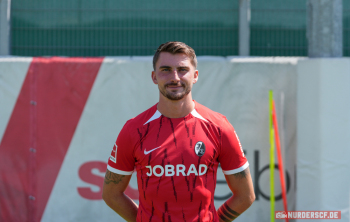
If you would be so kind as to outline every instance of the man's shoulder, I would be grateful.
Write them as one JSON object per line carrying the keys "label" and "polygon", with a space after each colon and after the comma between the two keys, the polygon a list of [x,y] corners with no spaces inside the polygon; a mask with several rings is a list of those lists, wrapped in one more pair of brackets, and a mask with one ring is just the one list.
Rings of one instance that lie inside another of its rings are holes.
{"label": "man's shoulder", "polygon": [[228,122],[226,116],[225,116],[222,114],[212,110],[205,106],[195,101],[195,108],[198,113],[204,118],[217,125],[220,125],[225,124]]}
{"label": "man's shoulder", "polygon": [[157,104],[154,105],[148,109],[141,113],[135,117],[128,120],[125,125],[128,125],[128,127],[137,128],[141,126],[145,125],[150,118],[157,112]]}

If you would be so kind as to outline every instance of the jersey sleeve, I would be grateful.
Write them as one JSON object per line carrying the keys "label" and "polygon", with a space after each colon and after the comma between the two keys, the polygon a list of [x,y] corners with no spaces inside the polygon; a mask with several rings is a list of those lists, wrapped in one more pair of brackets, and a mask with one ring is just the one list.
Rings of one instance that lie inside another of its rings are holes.
{"label": "jersey sleeve", "polygon": [[219,161],[224,174],[228,175],[238,173],[246,169],[249,165],[249,164],[245,156],[238,137],[233,127],[225,117],[225,120],[222,129],[221,152],[219,156]]}
{"label": "jersey sleeve", "polygon": [[128,128],[127,123],[126,123],[120,132],[114,145],[110,156],[108,160],[107,169],[112,172],[115,173],[123,175],[130,175],[133,173],[134,169],[135,161],[133,153],[133,147],[131,137]]}

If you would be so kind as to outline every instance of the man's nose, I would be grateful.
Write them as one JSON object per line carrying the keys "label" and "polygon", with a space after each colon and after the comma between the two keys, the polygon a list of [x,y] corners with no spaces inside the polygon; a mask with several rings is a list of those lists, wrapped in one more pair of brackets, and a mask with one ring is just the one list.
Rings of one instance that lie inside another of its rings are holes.
{"label": "man's nose", "polygon": [[180,80],[177,70],[173,70],[175,71],[172,71],[171,77],[171,81],[176,82],[180,81]]}

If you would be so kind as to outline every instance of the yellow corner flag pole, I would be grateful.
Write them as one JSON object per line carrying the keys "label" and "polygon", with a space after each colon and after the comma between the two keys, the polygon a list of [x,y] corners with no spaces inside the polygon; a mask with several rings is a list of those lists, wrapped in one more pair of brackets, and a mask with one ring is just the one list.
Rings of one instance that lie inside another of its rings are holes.
{"label": "yellow corner flag pole", "polygon": [[269,117],[270,137],[270,198],[271,222],[274,222],[275,220],[275,205],[274,186],[274,170],[275,166],[274,153],[274,132],[272,120],[273,108],[273,92],[271,89],[269,92]]}

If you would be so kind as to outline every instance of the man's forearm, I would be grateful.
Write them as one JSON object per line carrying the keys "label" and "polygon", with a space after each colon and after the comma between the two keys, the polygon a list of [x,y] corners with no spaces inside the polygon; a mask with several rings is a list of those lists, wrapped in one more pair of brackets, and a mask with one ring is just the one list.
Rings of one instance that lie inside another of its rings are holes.
{"label": "man's forearm", "polygon": [[220,221],[221,222],[228,222],[232,221],[237,218],[240,214],[234,210],[225,202],[218,210],[218,213],[217,211]]}
{"label": "man's forearm", "polygon": [[136,221],[137,214],[138,208],[137,204],[130,198],[124,194],[124,192],[130,180],[131,176],[127,176],[113,173],[108,170],[107,169],[105,177],[102,197],[106,204],[123,218],[127,221],[132,222]]}
{"label": "man's forearm", "polygon": [[236,196],[233,196],[225,202],[218,210],[217,212],[220,220],[220,222],[227,222],[235,220],[235,219],[247,209],[249,208],[252,203],[249,199],[245,198],[241,198]]}
{"label": "man's forearm", "polygon": [[110,197],[105,199],[106,204],[128,222],[135,222],[136,220],[138,208],[137,204],[130,198],[123,193],[119,197],[119,195],[115,197]]}
{"label": "man's forearm", "polygon": [[219,208],[217,212],[220,220],[220,222],[227,222],[232,221],[235,219],[246,210],[250,207],[255,200],[254,188],[250,174],[249,168],[248,168],[238,173],[229,175],[225,175],[226,180],[230,189],[234,195],[230,198]]}

